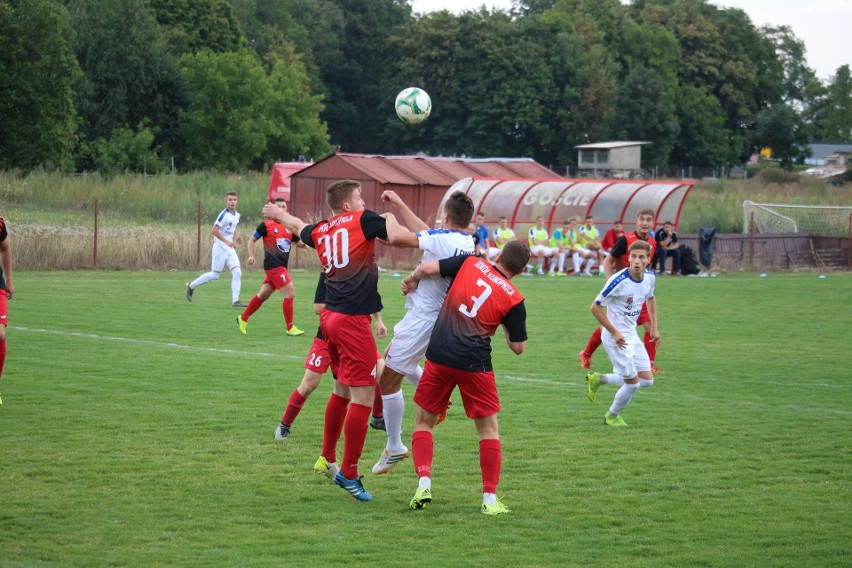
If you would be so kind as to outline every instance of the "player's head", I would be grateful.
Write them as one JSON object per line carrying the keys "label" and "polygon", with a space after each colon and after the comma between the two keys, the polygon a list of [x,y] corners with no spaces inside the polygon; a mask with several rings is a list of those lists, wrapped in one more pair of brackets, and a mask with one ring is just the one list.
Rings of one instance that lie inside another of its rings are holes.
{"label": "player's head", "polygon": [[226,200],[226,206],[230,211],[235,211],[238,201],[238,197],[237,192],[231,191],[226,194],[225,202]]}
{"label": "player's head", "polygon": [[505,216],[500,216],[498,219],[498,224],[501,229],[503,229],[507,228],[508,222],[507,217]]}
{"label": "player's head", "polygon": [[535,224],[536,228],[541,229],[544,227],[544,217],[542,216],[537,216],[535,220]]}
{"label": "player's head", "polygon": [[365,204],[361,196],[361,184],[354,180],[341,180],[331,184],[327,190],[327,203],[334,213],[347,212],[356,212],[364,209]]}
{"label": "player's head", "polygon": [[272,203],[277,207],[282,210],[286,212],[288,211],[288,206],[286,200],[283,198],[279,197],[275,199],[274,199]]}
{"label": "player's head", "polygon": [[571,218],[566,221],[566,228],[573,230],[575,229],[577,224],[577,220],[575,218]]}
{"label": "player's head", "polygon": [[484,213],[480,212],[476,214],[476,222],[477,226],[482,225],[483,225],[485,220],[485,216]]}
{"label": "player's head", "polygon": [[628,248],[628,256],[630,267],[630,271],[635,274],[644,271],[650,261],[651,246],[647,241],[637,240],[632,243]]}
{"label": "player's head", "polygon": [[615,234],[619,235],[623,233],[623,226],[621,222],[622,221],[614,221],[612,224],[612,228]]}
{"label": "player's head", "polygon": [[653,228],[655,215],[653,209],[646,208],[639,211],[637,215],[636,228],[637,226],[637,234],[644,236],[648,234]]}
{"label": "player's head", "polygon": [[514,240],[505,244],[502,250],[498,263],[503,268],[505,273],[511,277],[523,273],[530,259],[530,250],[527,244],[521,241]]}
{"label": "player's head", "polygon": [[464,230],[469,224],[473,216],[474,209],[474,205],[471,199],[463,191],[457,191],[452,193],[444,205],[444,226],[450,226],[455,229]]}
{"label": "player's head", "polygon": [[592,215],[587,215],[585,218],[585,226],[589,228],[591,228],[594,220]]}

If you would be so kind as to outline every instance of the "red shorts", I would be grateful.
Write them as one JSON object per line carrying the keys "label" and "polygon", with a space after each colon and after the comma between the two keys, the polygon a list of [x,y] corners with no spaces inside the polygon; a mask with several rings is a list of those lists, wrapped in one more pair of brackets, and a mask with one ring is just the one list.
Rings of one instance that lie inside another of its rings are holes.
{"label": "red shorts", "polygon": [[320,327],[328,345],[332,368],[338,367],[337,379],[343,384],[352,387],[375,386],[376,382],[375,372],[377,348],[373,335],[371,317],[367,315],[352,315],[333,312],[324,309],[320,315]]}
{"label": "red shorts", "polygon": [[6,291],[5,289],[0,289],[0,325],[8,326],[7,300]]}
{"label": "red shorts", "polygon": [[319,374],[323,374],[327,371],[331,361],[327,344],[325,340],[315,337],[311,348],[304,364],[304,368]]}
{"label": "red shorts", "polygon": [[639,316],[637,320],[637,326],[642,325],[651,321],[647,307],[647,303],[643,303],[643,305]]}
{"label": "red shorts", "polygon": [[283,267],[278,267],[266,271],[266,276],[263,282],[265,284],[270,284],[276,291],[284,287],[292,281],[289,275],[287,268]]}
{"label": "red shorts", "polygon": [[427,360],[419,383],[414,396],[414,402],[427,411],[434,414],[440,414],[447,409],[449,400],[454,388],[458,386],[467,416],[472,419],[490,416],[500,411],[500,404],[493,370],[486,372],[467,372],[437,364]]}

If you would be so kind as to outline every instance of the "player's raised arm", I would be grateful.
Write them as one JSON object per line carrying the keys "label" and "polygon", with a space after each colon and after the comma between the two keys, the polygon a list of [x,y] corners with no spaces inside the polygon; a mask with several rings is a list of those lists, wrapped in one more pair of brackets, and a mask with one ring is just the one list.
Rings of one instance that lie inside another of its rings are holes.
{"label": "player's raised arm", "polygon": [[277,221],[283,225],[294,235],[300,235],[302,230],[308,225],[307,223],[285,211],[273,203],[267,203],[262,210],[263,215],[266,217]]}
{"label": "player's raised arm", "polygon": [[415,232],[429,229],[429,226],[418,217],[413,212],[393,190],[387,190],[382,193],[381,198],[382,202],[390,203],[397,209],[402,219],[402,222]]}
{"label": "player's raised arm", "polygon": [[401,224],[392,213],[386,213],[381,216],[385,218],[386,224],[386,230],[388,238],[387,243],[393,246],[413,248],[417,248],[419,244],[417,234]]}

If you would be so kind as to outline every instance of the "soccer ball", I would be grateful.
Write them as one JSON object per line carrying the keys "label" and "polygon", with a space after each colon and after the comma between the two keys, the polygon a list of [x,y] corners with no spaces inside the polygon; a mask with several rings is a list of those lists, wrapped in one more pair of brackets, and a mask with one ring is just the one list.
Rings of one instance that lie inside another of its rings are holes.
{"label": "soccer ball", "polygon": [[415,87],[409,87],[400,92],[397,96],[395,102],[396,113],[401,120],[407,124],[417,124],[425,120],[430,115],[431,109],[431,100],[428,94],[422,89]]}

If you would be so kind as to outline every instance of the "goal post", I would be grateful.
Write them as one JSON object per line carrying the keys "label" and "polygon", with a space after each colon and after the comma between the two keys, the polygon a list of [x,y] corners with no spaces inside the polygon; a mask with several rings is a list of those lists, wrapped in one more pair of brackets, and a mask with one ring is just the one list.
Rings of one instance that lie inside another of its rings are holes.
{"label": "goal post", "polygon": [[748,200],[743,202],[743,233],[800,233],[817,236],[836,237],[849,237],[852,229],[852,206],[793,205],[789,204],[757,203]]}

